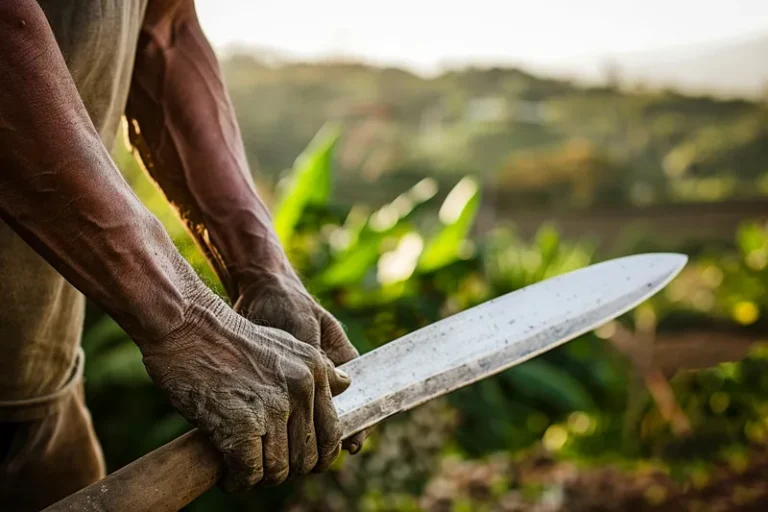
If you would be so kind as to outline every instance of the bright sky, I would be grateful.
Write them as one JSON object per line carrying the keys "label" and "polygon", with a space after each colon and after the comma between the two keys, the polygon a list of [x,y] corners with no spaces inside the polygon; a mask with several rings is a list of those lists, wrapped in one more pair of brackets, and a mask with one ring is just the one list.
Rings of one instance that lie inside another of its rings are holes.
{"label": "bright sky", "polygon": [[331,54],[361,57],[378,62],[402,64],[425,71],[433,70],[443,64],[472,61],[548,65],[566,62],[573,57],[596,57],[689,44],[742,38],[768,32],[768,0],[525,0],[520,2],[512,0],[386,0],[379,2],[360,0],[197,0],[198,12],[206,33],[216,47],[242,43],[282,50],[304,58]]}

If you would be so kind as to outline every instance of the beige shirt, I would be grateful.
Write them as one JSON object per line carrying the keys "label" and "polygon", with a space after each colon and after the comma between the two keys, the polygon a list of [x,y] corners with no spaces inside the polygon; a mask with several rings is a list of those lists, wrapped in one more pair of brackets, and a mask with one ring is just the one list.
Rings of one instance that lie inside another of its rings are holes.
{"label": "beige shirt", "polygon": [[[84,298],[5,224],[0,220],[0,359],[0,401],[29,399],[54,393],[64,385],[72,374],[82,331],[84,312]],[[38,0],[49,22],[87,111],[107,148],[111,150],[127,99],[139,31],[148,0]]]}

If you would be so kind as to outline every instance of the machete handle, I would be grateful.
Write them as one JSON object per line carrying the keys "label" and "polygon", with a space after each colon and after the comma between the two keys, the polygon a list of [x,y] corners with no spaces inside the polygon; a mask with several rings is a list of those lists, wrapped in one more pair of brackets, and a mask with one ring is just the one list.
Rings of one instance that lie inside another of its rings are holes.
{"label": "machete handle", "polygon": [[195,429],[138,459],[106,477],[46,508],[43,512],[123,512],[176,512],[214,486],[222,474],[223,464],[221,457],[202,433]]}
{"label": "machete handle", "polygon": [[[195,429],[151,452],[98,481],[46,508],[41,512],[176,512],[210,489],[217,483],[223,472],[223,459],[203,433]],[[369,426],[359,422],[355,415],[340,413],[339,419],[342,427],[342,440]],[[359,358],[338,367],[345,369]],[[333,400],[338,412],[337,395]]]}

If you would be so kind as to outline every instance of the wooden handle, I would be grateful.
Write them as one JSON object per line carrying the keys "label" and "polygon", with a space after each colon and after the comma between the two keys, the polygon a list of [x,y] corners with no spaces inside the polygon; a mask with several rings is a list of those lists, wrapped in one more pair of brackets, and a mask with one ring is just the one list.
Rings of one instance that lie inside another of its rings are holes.
{"label": "wooden handle", "polygon": [[193,430],[74,494],[46,508],[43,512],[176,512],[215,485],[223,471],[222,459],[202,433]]}

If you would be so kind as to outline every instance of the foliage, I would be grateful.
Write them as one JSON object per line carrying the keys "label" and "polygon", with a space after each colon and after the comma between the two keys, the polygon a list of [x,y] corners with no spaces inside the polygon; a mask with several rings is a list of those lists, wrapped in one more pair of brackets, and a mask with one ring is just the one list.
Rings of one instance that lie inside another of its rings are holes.
{"label": "foliage", "polygon": [[464,178],[456,186],[447,197],[440,210],[440,217],[443,227],[426,245],[418,260],[418,269],[423,272],[435,271],[452,263],[466,251],[462,251],[480,204],[480,195],[479,188],[476,182],[468,178]]}
{"label": "foliage", "polygon": [[295,170],[291,177],[290,193],[284,194],[277,205],[274,217],[274,227],[282,243],[289,239],[305,208],[309,206],[326,204],[331,190],[331,180],[330,165],[333,149],[339,136],[339,128],[331,127],[325,127],[317,136],[306,152],[297,159]]}
{"label": "foliage", "polygon": [[[678,376],[672,382],[679,404],[691,423],[691,432],[681,438],[644,392],[641,400],[639,421],[626,430],[634,368],[601,335],[589,334],[545,355],[382,425],[360,456],[344,457],[330,474],[305,478],[273,490],[260,490],[251,496],[225,496],[215,489],[191,506],[191,510],[249,510],[255,507],[296,510],[416,510],[433,502],[440,469],[450,460],[468,460],[458,468],[484,468],[487,455],[499,452],[501,464],[509,464],[509,457],[536,446],[562,458],[596,462],[610,460],[632,465],[651,459],[665,471],[676,471],[684,478],[699,478],[709,463],[738,460],[748,447],[768,443],[768,361],[759,350],[743,362]],[[426,178],[371,213],[363,204],[343,209],[330,199],[333,154],[340,140],[336,131],[325,131],[297,162],[282,191],[276,221],[289,254],[310,290],[342,321],[354,343],[363,353],[417,328],[488,299],[596,261],[595,246],[564,241],[552,226],[543,225],[530,243],[520,238],[511,226],[500,225],[479,238],[472,231],[480,200],[479,188],[471,178],[462,178],[442,200],[435,180]],[[90,307],[85,335],[87,395],[111,470],[182,433],[188,426],[152,388],[136,348],[112,320]],[[621,320],[629,328],[638,328],[651,315],[660,330],[699,321],[703,315],[737,325],[758,325],[768,314],[764,284],[768,273],[768,228],[751,223],[738,232],[736,250],[700,253],[677,281],[645,307]],[[177,246],[213,287],[218,283],[176,218],[130,156],[123,152],[116,155],[130,183],[166,224]],[[483,503],[521,497],[540,501],[546,493],[527,491],[496,469]],[[457,489],[447,499],[456,510],[474,510],[481,505],[476,496]]]}
{"label": "foliage", "polygon": [[475,176],[482,188],[494,188],[500,200],[519,208],[584,208],[608,205],[663,203],[669,201],[710,201],[765,194],[767,189],[753,186],[768,170],[768,117],[765,104],[753,101],[686,96],[672,91],[584,86],[569,81],[539,78],[517,69],[471,68],[447,72],[427,79],[404,71],[342,62],[265,65],[252,56],[240,54],[223,61],[223,68],[252,161],[259,161],[263,171],[275,181],[329,117],[347,129],[337,148],[337,179],[340,189],[355,192],[335,198],[347,206],[359,201],[379,206],[397,193],[399,180],[419,181],[427,174],[447,188],[467,173]]}

